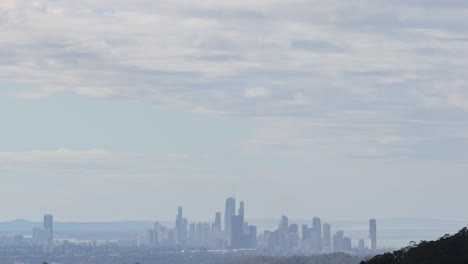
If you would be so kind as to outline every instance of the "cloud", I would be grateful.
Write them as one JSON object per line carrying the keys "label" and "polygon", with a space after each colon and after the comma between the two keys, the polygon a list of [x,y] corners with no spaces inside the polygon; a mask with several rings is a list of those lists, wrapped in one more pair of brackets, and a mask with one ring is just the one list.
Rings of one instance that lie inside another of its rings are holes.
{"label": "cloud", "polygon": [[244,90],[244,97],[248,98],[265,97],[269,95],[269,90],[263,87],[254,87],[252,88],[248,88]]}
{"label": "cloud", "polygon": [[86,150],[62,149],[52,150],[36,150],[21,152],[0,152],[0,170],[39,170],[69,172],[72,174],[85,171],[115,171],[125,171],[143,166],[148,170],[148,164],[156,165],[162,162],[187,159],[186,155],[177,154],[161,155],[146,154],[125,152],[113,152],[102,149],[92,149]]}
{"label": "cloud", "polygon": [[[451,1],[441,4],[436,1],[348,1],[245,1],[220,1],[206,0],[191,2],[180,0],[170,2],[142,0],[128,1],[57,1],[7,0],[0,4],[2,39],[0,46],[0,79],[31,84],[32,89],[17,91],[18,99],[43,99],[63,92],[101,99],[137,100],[143,103],[150,103],[165,109],[176,109],[204,115],[237,116],[267,120],[272,128],[285,119],[328,120],[327,123],[346,126],[350,123],[360,124],[361,129],[373,130],[377,117],[385,130],[355,135],[358,141],[375,143],[387,136],[414,138],[410,132],[413,126],[400,120],[421,120],[435,124],[445,121],[460,122],[461,113],[468,111],[466,89],[459,84],[468,81],[465,73],[468,66],[467,29],[466,3]],[[293,130],[311,132],[298,122],[291,125]],[[429,129],[420,132],[429,139],[434,138]],[[361,117],[364,112],[377,114],[368,118]],[[316,134],[317,140],[326,139],[328,135]],[[296,138],[308,138],[301,134]]]}

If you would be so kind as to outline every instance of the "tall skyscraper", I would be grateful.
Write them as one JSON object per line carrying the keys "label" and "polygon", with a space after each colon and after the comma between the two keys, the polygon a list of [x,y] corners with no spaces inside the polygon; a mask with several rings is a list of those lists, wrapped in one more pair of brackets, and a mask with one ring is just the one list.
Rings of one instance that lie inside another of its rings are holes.
{"label": "tall skyscraper", "polygon": [[44,224],[45,240],[48,245],[51,245],[53,242],[53,216],[51,215],[44,215],[43,224]]}
{"label": "tall skyscraper", "polygon": [[323,226],[323,249],[325,253],[331,253],[332,249],[331,232],[331,225],[326,223],[324,223]]}
{"label": "tall skyscraper", "polygon": [[176,218],[175,233],[175,240],[176,246],[184,246],[187,239],[188,227],[187,223],[187,219],[183,217],[182,207],[178,207],[178,213]]}
{"label": "tall skyscraper", "polygon": [[225,212],[224,224],[224,228],[226,236],[226,241],[229,246],[231,242],[232,228],[232,217],[235,216],[236,208],[236,203],[235,198],[231,197],[226,199]]}
{"label": "tall skyscraper", "polygon": [[244,247],[244,231],[243,233],[244,228],[243,221],[243,217],[240,215],[233,215],[231,221],[232,224],[231,229],[231,244],[230,242],[231,247],[235,249],[239,249]]}
{"label": "tall skyscraper", "polygon": [[313,251],[317,253],[321,253],[323,251],[322,238],[322,228],[321,219],[317,217],[316,217],[314,218],[313,219],[313,234],[314,234],[312,238]]}
{"label": "tall skyscraper", "polygon": [[221,212],[216,212],[215,217],[214,228],[216,228],[216,230],[220,230],[222,229],[221,224]]}
{"label": "tall skyscraper", "polygon": [[240,205],[238,213],[238,215],[244,217],[244,201],[240,201]]}
{"label": "tall skyscraper", "polygon": [[289,223],[288,218],[287,216],[283,215],[281,218],[280,222],[279,227],[278,229],[282,231],[287,231],[289,227]]}
{"label": "tall skyscraper", "polygon": [[376,220],[374,219],[370,219],[369,222],[369,232],[370,246],[370,250],[374,251],[377,250],[377,227]]}
{"label": "tall skyscraper", "polygon": [[338,230],[333,237],[333,252],[339,252],[344,250],[344,231],[340,230]]}

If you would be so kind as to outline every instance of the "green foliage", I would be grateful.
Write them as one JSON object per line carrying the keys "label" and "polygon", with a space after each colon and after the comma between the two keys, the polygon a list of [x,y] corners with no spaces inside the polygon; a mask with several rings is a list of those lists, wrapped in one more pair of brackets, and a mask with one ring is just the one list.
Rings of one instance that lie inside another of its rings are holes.
{"label": "green foliage", "polygon": [[235,257],[228,263],[231,264],[358,264],[360,261],[360,259],[343,253],[337,253],[335,254],[326,255],[306,256],[278,257],[257,256],[241,257]]}
{"label": "green foliage", "polygon": [[391,253],[380,255],[366,261],[362,261],[361,264],[412,264],[416,263],[433,264],[464,264],[468,263],[468,229],[464,228],[456,234],[452,236],[446,235],[435,241],[424,241]]}

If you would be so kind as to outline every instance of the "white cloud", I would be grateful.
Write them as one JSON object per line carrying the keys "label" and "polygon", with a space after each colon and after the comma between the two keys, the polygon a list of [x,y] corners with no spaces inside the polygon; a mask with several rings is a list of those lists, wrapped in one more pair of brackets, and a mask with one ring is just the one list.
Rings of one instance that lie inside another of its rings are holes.
{"label": "white cloud", "polygon": [[244,97],[248,98],[265,97],[269,95],[269,90],[263,87],[254,87],[252,88],[248,88],[244,90]]}
{"label": "white cloud", "polygon": [[[413,138],[410,132],[413,126],[400,120],[421,120],[436,124],[442,121],[460,122],[449,114],[432,115],[431,111],[468,112],[468,102],[464,84],[468,81],[465,73],[468,66],[468,31],[462,25],[467,23],[468,4],[457,6],[424,1],[362,1],[354,2],[332,1],[211,1],[151,1],[147,0],[123,1],[51,1],[9,0],[1,2],[1,19],[2,39],[0,57],[0,79],[21,81],[36,87],[16,92],[19,99],[41,99],[63,92],[103,99],[128,98],[152,103],[160,107],[182,109],[198,114],[253,117],[268,117],[269,129],[286,118],[302,117],[306,120],[327,120],[326,125],[346,126],[359,123],[359,129],[373,131],[354,135],[359,144],[349,144],[350,149],[369,142],[373,144],[393,141],[382,134]],[[307,135],[311,130],[294,121],[286,132],[276,138],[266,134],[251,140],[256,142],[268,140],[291,145],[288,134],[297,134],[298,144],[310,145],[329,140],[327,132],[319,131],[313,139]],[[346,143],[354,140],[346,135],[339,135]],[[374,131],[377,118],[382,130]],[[430,129],[420,132],[431,138]],[[363,112],[378,114],[363,118]]]}
{"label": "white cloud", "polygon": [[157,155],[136,153],[124,152],[113,152],[102,149],[92,149],[86,150],[66,149],[62,149],[52,150],[36,150],[21,152],[0,152],[0,169],[5,170],[20,170],[25,169],[30,170],[63,171],[69,171],[73,173],[80,171],[107,170],[115,172],[122,169],[131,168],[136,169],[139,165],[143,168],[148,168],[148,164],[152,165],[173,160],[183,160],[189,158],[185,155],[178,154],[162,155]]}

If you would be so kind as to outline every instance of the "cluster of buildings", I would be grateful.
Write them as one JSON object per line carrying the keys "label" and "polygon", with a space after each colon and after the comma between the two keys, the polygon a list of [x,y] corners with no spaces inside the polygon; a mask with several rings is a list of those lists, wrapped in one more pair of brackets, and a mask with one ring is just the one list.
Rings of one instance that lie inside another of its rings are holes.
{"label": "cluster of buildings", "polygon": [[228,198],[226,201],[226,207],[224,217],[224,226],[223,228],[221,212],[216,212],[214,222],[210,223],[192,223],[188,224],[187,218],[183,218],[183,209],[179,206],[174,228],[170,229],[158,222],[155,223],[153,228],[146,230],[145,235],[138,238],[138,244],[141,245],[160,248],[193,249],[215,249],[219,250],[226,249],[252,249],[257,248],[257,227],[253,225],[249,225],[245,220],[244,209],[244,202],[240,202],[240,206],[236,214],[236,202],[234,198]]}
{"label": "cluster of buildings", "polygon": [[45,215],[44,214],[43,223],[43,228],[37,227],[33,228],[32,243],[32,245],[39,246],[49,246],[53,245],[53,216],[49,214]]}
{"label": "cluster of buildings", "polygon": [[[162,250],[256,250],[260,252],[278,254],[316,254],[340,252],[371,254],[377,252],[377,224],[375,219],[369,220],[369,243],[364,239],[360,239],[353,248],[352,238],[345,236],[344,230],[336,230],[333,234],[331,224],[323,223],[319,217],[313,218],[310,226],[306,224],[301,225],[290,223],[288,217],[283,215],[276,230],[264,230],[258,233],[256,225],[249,225],[245,217],[245,203],[241,200],[237,209],[235,197],[228,197],[225,204],[224,220],[220,211],[215,213],[214,221],[210,223],[206,222],[190,223],[183,214],[183,208],[179,206],[173,228],[168,228],[159,222],[154,223],[152,228],[147,229],[144,235],[139,236],[135,245],[130,241],[127,246],[124,242],[121,246],[126,247],[134,245]],[[34,227],[31,240],[27,244],[38,246],[48,249],[54,247],[54,221],[52,215],[44,215],[43,227]],[[16,236],[3,239],[10,244],[19,245],[27,243],[23,237]]]}
{"label": "cluster of buildings", "polygon": [[316,254],[339,252],[350,252],[354,250],[361,252],[377,252],[377,227],[375,218],[369,221],[369,247],[366,247],[366,240],[361,238],[353,249],[351,238],[346,237],[343,230],[337,230],[333,235],[331,225],[327,223],[322,223],[321,219],[317,217],[313,218],[311,226],[305,225],[289,224],[288,216],[282,216],[278,227],[275,231],[265,230],[258,235],[256,226],[248,224],[245,219],[245,203],[241,201],[236,212],[236,199],[230,196],[226,201],[224,215],[224,224],[222,224],[222,212],[216,212],[213,223],[189,223],[183,215],[182,207],[179,207],[175,222],[174,228],[170,229],[156,222],[153,228],[148,229],[143,236],[138,237],[138,245],[158,248],[184,249],[210,249],[214,250],[239,249],[254,249],[266,252]]}

